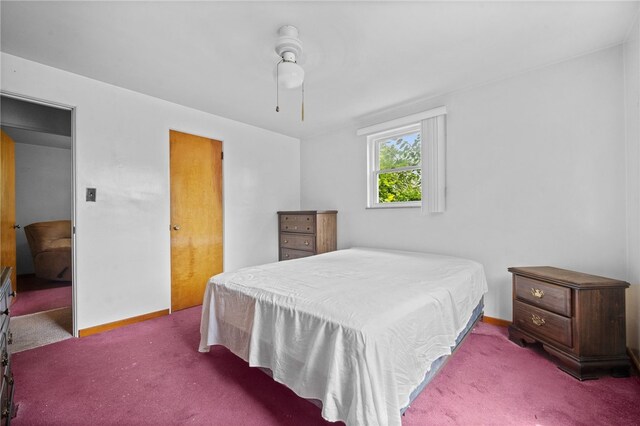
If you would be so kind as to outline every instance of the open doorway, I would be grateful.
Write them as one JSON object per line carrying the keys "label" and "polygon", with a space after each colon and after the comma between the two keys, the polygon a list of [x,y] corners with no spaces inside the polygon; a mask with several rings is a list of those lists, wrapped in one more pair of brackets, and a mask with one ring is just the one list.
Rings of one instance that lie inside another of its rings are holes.
{"label": "open doorway", "polygon": [[10,309],[11,325],[14,337],[13,353],[56,342],[73,336],[73,134],[72,109],[2,94],[1,99],[1,124],[3,144],[12,144],[14,153],[15,197],[15,287],[17,295]]}

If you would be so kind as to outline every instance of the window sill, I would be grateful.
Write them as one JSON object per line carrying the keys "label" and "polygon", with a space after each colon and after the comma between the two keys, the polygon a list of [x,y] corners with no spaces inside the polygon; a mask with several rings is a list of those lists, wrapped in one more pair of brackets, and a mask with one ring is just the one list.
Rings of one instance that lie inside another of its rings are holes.
{"label": "window sill", "polygon": [[420,208],[421,204],[419,203],[417,204],[393,204],[383,205],[367,206],[366,209],[388,209],[409,208]]}

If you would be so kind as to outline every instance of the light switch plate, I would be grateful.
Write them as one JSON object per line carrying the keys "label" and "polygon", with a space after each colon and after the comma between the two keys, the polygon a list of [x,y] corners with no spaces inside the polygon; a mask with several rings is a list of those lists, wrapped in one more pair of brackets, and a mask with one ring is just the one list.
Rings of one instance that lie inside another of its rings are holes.
{"label": "light switch plate", "polygon": [[95,202],[96,200],[96,192],[97,192],[96,188],[87,188],[86,191],[86,201],[89,202]]}

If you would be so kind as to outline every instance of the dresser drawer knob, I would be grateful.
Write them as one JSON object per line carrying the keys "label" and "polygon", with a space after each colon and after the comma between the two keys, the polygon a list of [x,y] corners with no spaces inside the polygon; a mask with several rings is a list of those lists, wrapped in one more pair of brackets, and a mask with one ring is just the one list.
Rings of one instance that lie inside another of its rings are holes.
{"label": "dresser drawer knob", "polygon": [[13,342],[13,337],[12,332],[9,332],[9,333],[7,337],[7,342],[8,344],[12,344]]}
{"label": "dresser drawer knob", "polygon": [[285,239],[283,242],[285,244],[289,243],[287,242],[289,241]]}
{"label": "dresser drawer knob", "polygon": [[545,324],[545,320],[539,316],[534,314],[532,314],[532,318],[531,319],[533,323],[537,326],[541,326]]}
{"label": "dresser drawer knob", "polygon": [[537,298],[543,298],[544,294],[544,291],[540,289],[535,288],[531,288],[531,295]]}
{"label": "dresser drawer knob", "polygon": [[13,291],[9,293],[9,297],[15,297],[16,295],[16,291]]}
{"label": "dresser drawer knob", "polygon": [[1,359],[1,362],[2,366],[6,366],[8,363],[8,358],[9,360],[8,353],[5,351],[3,351]]}
{"label": "dresser drawer knob", "polygon": [[285,258],[289,258],[291,256],[289,254],[285,254],[284,256]]}
{"label": "dresser drawer knob", "polygon": [[6,309],[0,313],[3,315],[9,315],[9,308]]}
{"label": "dresser drawer knob", "polygon": [[307,247],[309,245],[309,241],[305,241],[304,243]]}

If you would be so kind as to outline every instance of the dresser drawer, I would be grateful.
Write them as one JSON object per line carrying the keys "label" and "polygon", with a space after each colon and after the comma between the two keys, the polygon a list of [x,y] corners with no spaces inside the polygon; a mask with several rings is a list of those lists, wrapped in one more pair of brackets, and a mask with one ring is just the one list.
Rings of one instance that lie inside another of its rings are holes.
{"label": "dresser drawer", "polygon": [[5,333],[0,333],[0,368],[2,369],[8,366],[9,360],[9,353],[7,341],[7,337]]}
{"label": "dresser drawer", "polygon": [[10,282],[8,280],[0,289],[0,311],[4,312],[10,305],[10,296],[12,291],[10,286]]}
{"label": "dresser drawer", "polygon": [[287,248],[289,249],[309,251],[314,252],[315,250],[315,237],[311,235],[293,234],[286,234],[282,233],[280,236],[280,247],[283,249]]}
{"label": "dresser drawer", "polygon": [[10,332],[9,329],[9,325],[10,319],[11,318],[7,317],[2,319],[2,322],[0,328],[0,334],[3,336],[1,341],[2,345],[1,347],[7,347],[5,346],[9,343],[7,340],[7,335],[8,337]]}
{"label": "dresser drawer", "polygon": [[9,327],[10,317],[8,313],[7,314],[3,313],[7,311],[1,311],[3,312],[0,316],[0,333],[8,333]]}
{"label": "dresser drawer", "polygon": [[13,377],[11,369],[11,363],[10,358],[7,354],[6,362],[5,360],[3,360],[2,367],[0,367],[1,370],[3,375],[3,380],[9,380],[11,377],[10,384],[13,384]]}
{"label": "dresser drawer", "polygon": [[571,316],[571,289],[522,276],[515,276],[515,294],[518,299],[522,300],[541,308],[547,310],[566,316]]}
{"label": "dresser drawer", "polygon": [[12,418],[15,414],[15,407],[13,403],[14,395],[15,388],[13,383],[14,381],[12,373],[7,377],[3,377],[2,384],[0,391],[0,406],[2,421],[2,425],[9,425]]}
{"label": "dresser drawer", "polygon": [[0,401],[1,423],[4,425],[8,424],[10,420],[10,412],[9,412],[11,405],[11,387],[8,382],[3,375],[2,382],[0,393]]}
{"label": "dresser drawer", "polygon": [[282,250],[281,248],[281,259],[284,260],[289,260],[307,257],[314,255],[314,253],[309,251],[296,250],[288,249],[283,248]]}
{"label": "dresser drawer", "polygon": [[301,223],[302,224],[282,224],[282,228],[281,228],[283,232],[289,232],[304,233],[313,234],[314,232],[314,226],[309,224],[305,224]]}
{"label": "dresser drawer", "polygon": [[285,232],[308,233],[315,233],[315,215],[280,215],[280,221],[281,231]]}
{"label": "dresser drawer", "polygon": [[549,339],[562,344],[568,347],[572,347],[572,323],[571,319],[553,313],[516,300],[513,307],[514,311],[514,324],[521,329],[526,330],[533,334]]}

